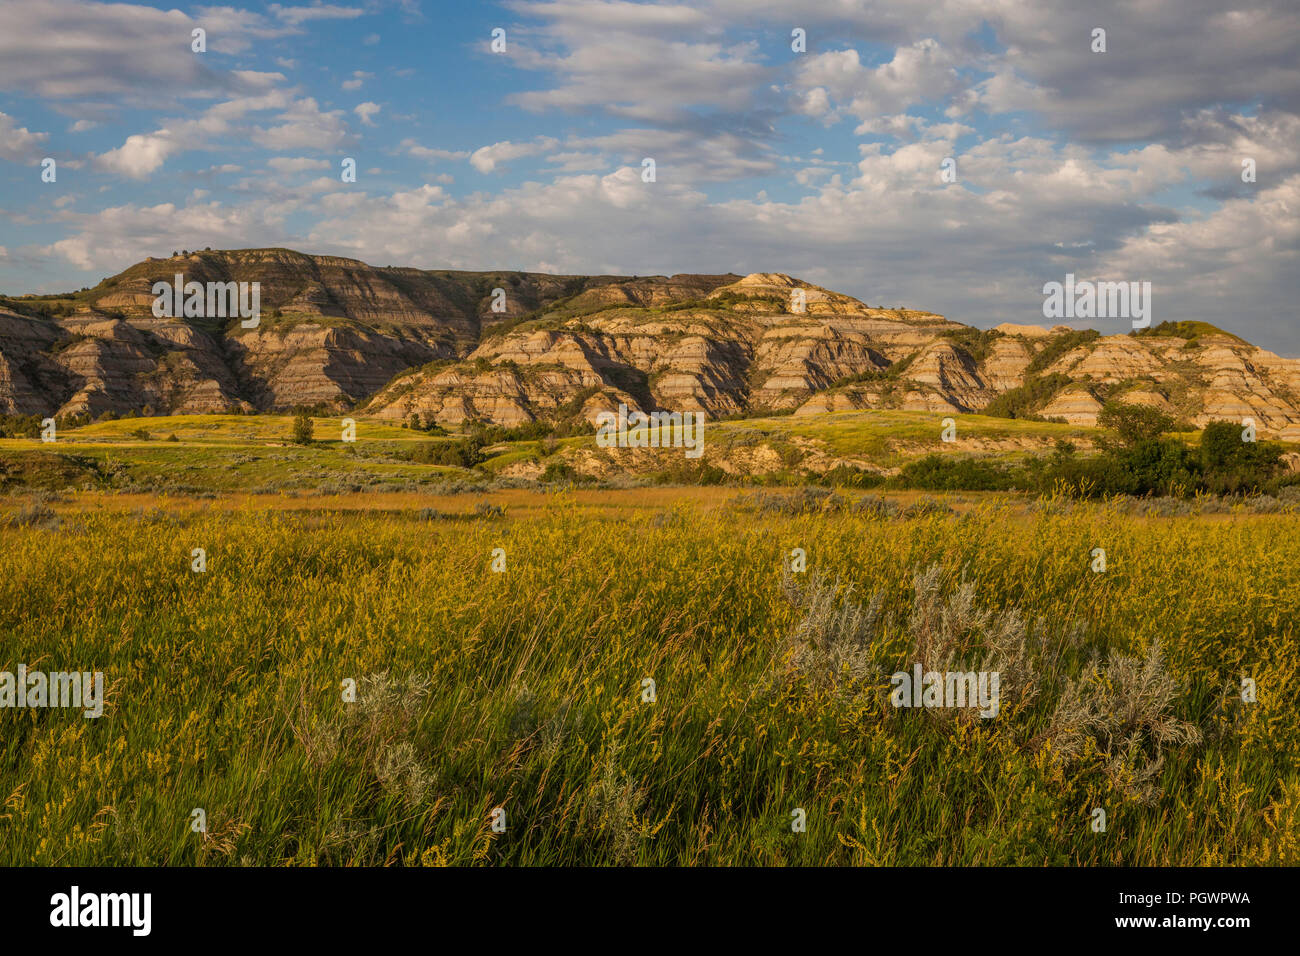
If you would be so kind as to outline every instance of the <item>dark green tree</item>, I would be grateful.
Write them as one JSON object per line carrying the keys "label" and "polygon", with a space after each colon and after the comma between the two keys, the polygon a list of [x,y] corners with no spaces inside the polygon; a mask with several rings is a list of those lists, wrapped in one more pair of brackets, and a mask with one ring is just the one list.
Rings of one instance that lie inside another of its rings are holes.
{"label": "dark green tree", "polygon": [[1103,406],[1098,416],[1098,426],[1115,431],[1122,446],[1131,447],[1145,441],[1155,440],[1173,427],[1173,419],[1153,407],[1110,401]]}
{"label": "dark green tree", "polygon": [[1204,427],[1200,444],[1200,461],[1207,489],[1219,493],[1235,493],[1259,490],[1283,470],[1282,447],[1274,442],[1245,440],[1243,425],[1230,421],[1211,421]]}

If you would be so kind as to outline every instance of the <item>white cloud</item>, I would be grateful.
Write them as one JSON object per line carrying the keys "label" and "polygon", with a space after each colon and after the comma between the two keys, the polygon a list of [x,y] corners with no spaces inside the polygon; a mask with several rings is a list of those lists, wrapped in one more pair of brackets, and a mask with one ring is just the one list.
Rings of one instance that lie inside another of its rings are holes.
{"label": "white cloud", "polygon": [[101,169],[131,178],[144,179],[163,165],[168,158],[186,148],[169,129],[161,129],[149,134],[137,134],[129,136],[121,147],[108,151],[96,157],[96,164]]}
{"label": "white cloud", "polygon": [[295,173],[309,170],[330,168],[331,164],[328,160],[303,157],[273,157],[267,161],[267,166],[279,172],[286,173]]}
{"label": "white cloud", "polygon": [[43,157],[43,145],[50,134],[30,132],[26,127],[18,127],[13,118],[0,111],[0,158],[18,163],[30,163]]}
{"label": "white cloud", "polygon": [[958,57],[932,38],[924,38],[908,46],[898,48],[890,61],[873,68],[864,65],[855,49],[808,55],[800,63],[796,73],[795,87],[803,93],[799,108],[810,115],[833,118],[840,102],[844,110],[863,121],[867,121],[882,114],[900,113],[916,103],[948,98],[962,90],[962,80],[957,71]]}
{"label": "white cloud", "polygon": [[289,245],[292,237],[284,225],[289,206],[267,201],[236,206],[224,206],[217,202],[197,203],[183,206],[167,203],[150,206],[127,205],[105,208],[89,214],[70,214],[79,231],[75,234],[39,249],[41,255],[58,257],[81,269],[103,271],[117,271],[147,255],[165,255],[173,249],[209,246],[216,248],[244,248],[268,245]]}
{"label": "white cloud", "polygon": [[216,68],[211,59],[191,53],[189,39],[192,28],[202,26],[209,32],[211,53],[240,53],[255,40],[283,36],[289,28],[271,24],[258,14],[227,7],[209,8],[196,18],[174,9],[166,11],[139,4],[93,2],[89,0],[47,0],[43,2],[7,2],[0,5],[0,89],[51,99],[120,96],[130,103],[160,103],[186,97],[227,95],[248,90],[245,78]]}
{"label": "white cloud", "polygon": [[255,129],[252,134],[253,142],[268,149],[285,150],[302,148],[333,149],[343,144],[349,134],[342,120],[343,110],[321,111],[314,97],[296,100],[278,119],[282,122],[275,126]]}
{"label": "white cloud", "polygon": [[381,105],[371,102],[363,102],[354,108],[354,111],[364,125],[369,126],[374,126],[373,117],[381,111]]}
{"label": "white cloud", "polygon": [[[226,147],[231,140],[250,141],[264,148],[278,151],[303,148],[330,149],[340,145],[349,137],[340,110],[322,112],[313,98],[293,99],[286,91],[274,90],[259,95],[243,97],[215,104],[193,119],[172,121],[153,132],[129,135],[122,146],[95,157],[95,165],[102,170],[135,179],[146,179],[173,156],[185,151]],[[272,127],[249,125],[245,120],[250,114],[277,110]]]}
{"label": "white cloud", "polygon": [[517,159],[538,154],[553,148],[557,145],[557,141],[549,137],[540,137],[532,142],[516,143],[507,140],[479,148],[473,152],[469,158],[471,165],[481,173],[487,174],[496,171],[499,164],[504,164]]}
{"label": "white cloud", "polygon": [[596,152],[569,151],[556,153],[545,157],[554,172],[582,172],[603,170],[609,166],[609,161],[602,153]]}
{"label": "white cloud", "polygon": [[286,80],[284,74],[277,72],[265,72],[237,70],[231,74],[243,82],[246,87],[251,90],[268,89]]}
{"label": "white cloud", "polygon": [[296,26],[308,21],[331,19],[352,19],[365,15],[365,11],[361,9],[320,3],[316,3],[310,6],[283,6],[279,4],[271,4],[268,9],[275,16],[282,21]]}
{"label": "white cloud", "polygon": [[1154,322],[1184,318],[1191,314],[1204,317],[1254,342],[1283,342],[1288,333],[1295,334],[1283,317],[1295,314],[1296,277],[1300,269],[1300,173],[1267,187],[1248,198],[1230,199],[1207,216],[1158,224],[1128,237],[1098,263],[1098,274],[1119,275],[1153,282]]}
{"label": "white cloud", "polygon": [[679,4],[559,1],[540,3],[515,3],[515,9],[543,22],[535,31],[536,43],[511,46],[511,58],[518,67],[548,72],[560,78],[557,86],[513,94],[508,101],[535,112],[553,109],[601,111],[611,115],[670,127],[693,121],[692,108],[701,106],[726,117],[737,117],[754,109],[756,101],[767,97],[761,92],[770,70],[759,61],[759,46],[753,42],[724,44],[726,24],[706,11]]}
{"label": "white cloud", "polygon": [[564,143],[570,150],[587,150],[612,153],[630,164],[640,165],[644,158],[653,158],[657,164],[657,176],[698,183],[731,180],[774,172],[777,167],[773,150],[742,135],[724,130],[661,130],[645,128],[626,128],[615,133],[589,137],[572,137]]}
{"label": "white cloud", "polygon": [[414,158],[429,160],[452,160],[467,159],[471,154],[467,151],[461,151],[427,147],[420,145],[413,139],[408,138],[401,141],[399,148]]}
{"label": "white cloud", "polygon": [[352,78],[342,83],[341,88],[346,91],[354,91],[361,88],[365,81],[373,77],[373,73],[356,70],[351,74]]}

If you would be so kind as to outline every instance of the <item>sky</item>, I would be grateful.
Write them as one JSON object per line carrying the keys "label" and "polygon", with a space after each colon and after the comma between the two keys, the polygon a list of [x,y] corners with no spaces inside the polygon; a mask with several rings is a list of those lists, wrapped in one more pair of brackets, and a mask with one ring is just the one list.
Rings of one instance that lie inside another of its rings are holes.
{"label": "sky", "polygon": [[[278,246],[417,268],[631,274],[784,272],[880,306],[911,306],[984,328],[1003,322],[1043,324],[1044,283],[1076,279],[1152,282],[1152,321],[1207,320],[1283,355],[1300,356],[1300,14],[1295,2],[1009,0],[712,0],[658,4],[603,0],[183,4],[47,0],[0,0],[0,290],[13,295],[88,287],[144,258],[186,249]],[[1109,334],[1129,330],[1127,318],[1081,321]],[[346,159],[355,161],[355,182],[342,181]]]}

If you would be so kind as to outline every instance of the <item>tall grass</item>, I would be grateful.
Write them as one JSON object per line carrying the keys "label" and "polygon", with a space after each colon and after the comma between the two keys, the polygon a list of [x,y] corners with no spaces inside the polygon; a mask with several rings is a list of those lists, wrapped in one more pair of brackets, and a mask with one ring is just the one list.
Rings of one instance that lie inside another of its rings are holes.
{"label": "tall grass", "polygon": [[[0,864],[1187,864],[1300,863],[1300,721],[1295,704],[1300,654],[1300,519],[1293,515],[1136,518],[1099,503],[1030,512],[992,501],[969,512],[883,516],[868,509],[805,510],[680,509],[610,518],[561,495],[529,518],[428,520],[415,510],[388,512],[180,510],[164,521],[61,506],[58,526],[16,522],[0,528],[0,669],[104,670],[109,704],[97,721],[70,710],[0,710]],[[889,673],[920,660],[1003,667],[1017,688],[996,719],[948,719],[888,705]],[[798,546],[809,555],[806,575],[789,575],[785,558]],[[1241,677],[1257,681],[1258,703],[1240,701]],[[194,547],[207,549],[207,573],[189,570]],[[1105,547],[1109,569],[1092,573],[1090,551]],[[793,809],[807,811],[807,832],[791,832]],[[1095,807],[1107,810],[1107,832],[1090,828]],[[193,809],[206,810],[206,833],[191,830]],[[493,548],[506,550],[506,571],[491,571]],[[491,812],[505,810],[505,832],[492,832]],[[343,700],[344,679],[356,681],[356,701]]]}

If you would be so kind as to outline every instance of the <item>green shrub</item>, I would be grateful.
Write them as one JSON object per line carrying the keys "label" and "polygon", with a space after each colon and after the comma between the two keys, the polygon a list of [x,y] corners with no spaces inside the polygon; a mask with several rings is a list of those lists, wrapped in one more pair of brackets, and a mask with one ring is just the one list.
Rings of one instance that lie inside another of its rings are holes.
{"label": "green shrub", "polygon": [[722,485],[731,480],[731,476],[721,468],[701,460],[684,459],[676,461],[668,467],[655,473],[652,480],[657,485]]}
{"label": "green shrub", "polygon": [[1014,419],[1042,420],[1037,411],[1048,404],[1055,394],[1071,382],[1069,377],[1060,373],[1054,373],[1046,376],[1028,376],[1023,384],[1000,395],[981,412],[987,416]]}
{"label": "green shrub", "polygon": [[471,468],[483,461],[485,456],[480,452],[483,445],[479,438],[472,436],[455,441],[422,442],[410,452],[410,460],[417,463],[467,468]]}
{"label": "green shrub", "polygon": [[932,453],[919,460],[911,462],[904,466],[895,482],[903,487],[930,490],[1007,490],[1016,487],[1015,477],[1008,469],[991,462],[975,458],[948,456]]}
{"label": "green shrub", "polygon": [[313,443],[314,425],[311,416],[305,411],[300,411],[294,418],[291,436],[291,441],[296,444],[309,445]]}
{"label": "green shrub", "polygon": [[1100,411],[1097,421],[1099,426],[1116,432],[1121,445],[1131,447],[1145,441],[1150,441],[1171,430],[1174,423],[1171,417],[1150,406],[1130,404],[1108,400]]}
{"label": "green shrub", "polygon": [[885,478],[878,473],[843,463],[820,475],[819,483],[831,487],[840,487],[860,489],[877,488],[885,482]]}
{"label": "green shrub", "polygon": [[1091,329],[1085,329],[1062,334],[1048,342],[1041,351],[1037,353],[1026,368],[1026,376],[1035,375],[1045,370],[1067,353],[1098,338],[1101,333]]}
{"label": "green shrub", "polygon": [[1275,442],[1244,441],[1242,426],[1230,421],[1212,421],[1207,424],[1201,436],[1199,462],[1205,474],[1206,489],[1220,494],[1262,490],[1283,471],[1282,447]]}
{"label": "green shrub", "polygon": [[575,482],[581,480],[581,475],[570,465],[562,461],[552,461],[546,467],[539,480],[544,483]]}

